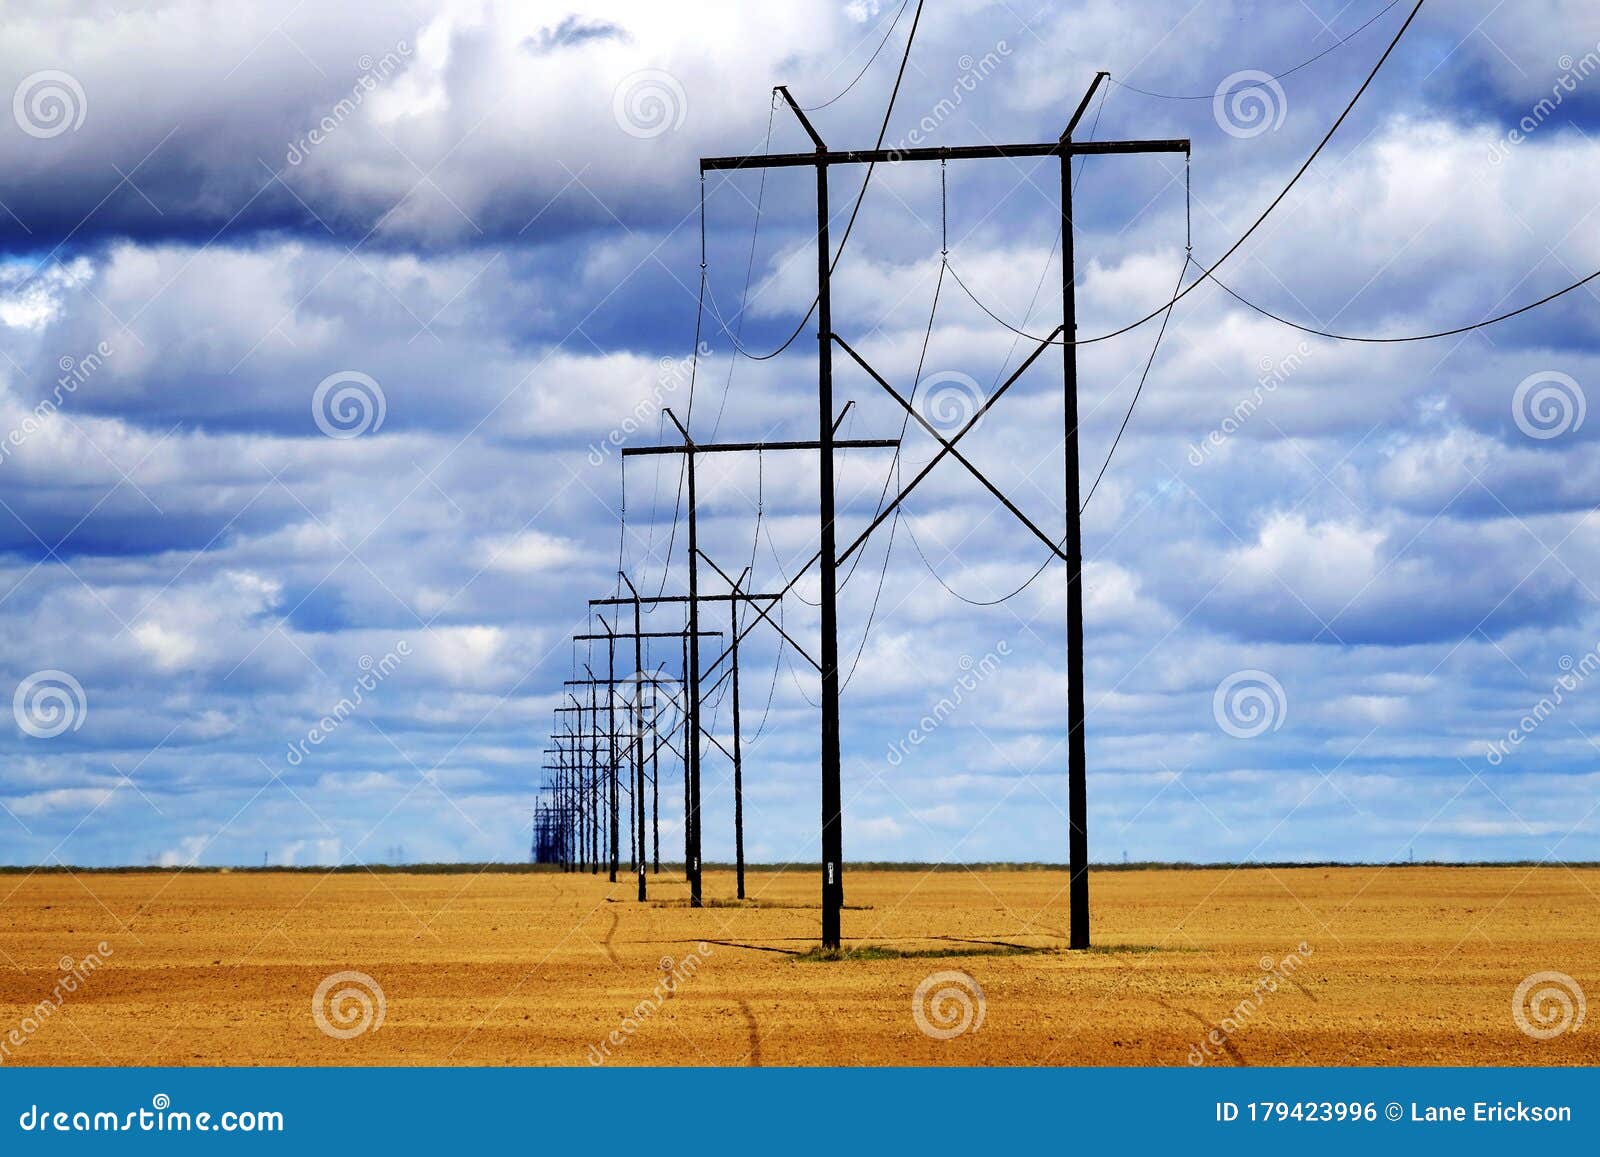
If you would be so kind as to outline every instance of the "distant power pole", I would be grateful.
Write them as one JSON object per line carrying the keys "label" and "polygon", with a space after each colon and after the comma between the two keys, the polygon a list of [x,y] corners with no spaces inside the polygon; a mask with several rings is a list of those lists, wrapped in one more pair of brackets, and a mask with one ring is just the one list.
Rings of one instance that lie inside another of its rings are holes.
{"label": "distant power pole", "polygon": [[[818,450],[827,464],[828,514],[823,534],[824,557],[831,561],[834,541],[832,523],[832,456],[835,448],[898,447],[898,439],[834,440],[832,413],[824,417],[824,438],[817,441],[774,441],[727,443],[697,443],[669,406],[662,412],[675,426],[682,440],[681,445],[625,447],[622,456],[671,454],[684,456],[687,494],[688,614],[690,628],[686,660],[686,760],[688,765],[686,855],[692,907],[702,907],[700,761],[701,732],[700,701],[699,607],[702,601],[767,599],[774,603],[781,595],[754,595],[702,596],[699,592],[699,562],[704,558],[697,541],[696,458],[707,453],[740,453],[785,450]],[[837,643],[833,612],[834,596],[830,582],[824,582],[823,641],[825,656],[831,641],[835,653],[834,694],[836,715],[837,685]],[[782,630],[763,607],[757,612],[826,677],[826,659],[819,665]],[[833,758],[837,780],[837,734]],[[827,811],[827,792],[825,787],[823,810]],[[826,733],[823,759],[827,763]]]}

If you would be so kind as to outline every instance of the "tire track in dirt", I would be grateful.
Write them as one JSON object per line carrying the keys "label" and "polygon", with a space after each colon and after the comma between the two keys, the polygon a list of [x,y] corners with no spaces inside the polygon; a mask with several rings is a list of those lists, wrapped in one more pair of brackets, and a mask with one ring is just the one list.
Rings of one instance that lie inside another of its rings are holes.
{"label": "tire track in dirt", "polygon": [[747,1054],[748,1064],[752,1067],[762,1067],[761,1040],[761,1031],[748,1001],[742,999],[739,1003],[748,1027],[750,1047]]}
{"label": "tire track in dirt", "polygon": [[1291,983],[1303,994],[1314,1003],[1318,1003],[1318,998],[1304,985],[1297,979],[1290,975],[1286,975],[1282,978],[1287,980]]}
{"label": "tire track in dirt", "polygon": [[[1179,1012],[1192,1018],[1209,1032],[1217,1028],[1215,1024],[1194,1010],[1173,1005],[1164,1000],[1153,998],[1160,1005],[1170,1011]],[[1221,1046],[1234,1060],[1239,1067],[1251,1067],[1228,1035],[1222,1034]]]}
{"label": "tire track in dirt", "polygon": [[601,946],[613,964],[620,966],[621,962],[613,946],[612,941],[620,922],[620,918],[618,912],[614,910],[611,913],[611,924],[604,937]]}

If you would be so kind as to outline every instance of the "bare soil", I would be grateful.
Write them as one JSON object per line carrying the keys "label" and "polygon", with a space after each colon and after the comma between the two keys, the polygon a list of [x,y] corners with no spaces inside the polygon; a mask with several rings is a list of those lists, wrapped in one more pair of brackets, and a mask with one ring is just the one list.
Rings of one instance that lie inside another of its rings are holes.
{"label": "bare soil", "polygon": [[[818,886],[811,871],[752,872],[750,904],[734,904],[731,873],[707,873],[708,908],[689,909],[683,880],[653,876],[651,902],[637,904],[632,880],[566,874],[62,873],[0,876],[0,1064],[388,1064],[1021,1065],[1600,1064],[1600,1018],[1543,1040],[1518,1027],[1512,998],[1529,975],[1554,971],[1600,997],[1600,869],[1548,868],[1273,868],[1095,872],[1093,951],[1066,951],[1066,874],[1049,870],[859,871],[847,876],[846,959],[816,960]],[[1531,1025],[1560,1024],[1561,1003],[1534,999]],[[313,999],[324,979],[344,971],[370,978],[333,982],[319,1021]]]}

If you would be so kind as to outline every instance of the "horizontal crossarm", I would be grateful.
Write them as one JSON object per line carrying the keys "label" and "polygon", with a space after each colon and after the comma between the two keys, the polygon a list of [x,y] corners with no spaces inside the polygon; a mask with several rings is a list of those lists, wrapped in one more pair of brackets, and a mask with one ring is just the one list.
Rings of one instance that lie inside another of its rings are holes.
{"label": "horizontal crossarm", "polygon": [[[761,442],[700,443],[627,447],[622,450],[623,456],[657,455],[673,454],[801,450],[818,450],[822,445],[817,441],[767,441]],[[869,448],[892,448],[899,445],[899,439],[840,439],[833,442],[834,449]]]}
{"label": "horizontal crossarm", "polygon": [[809,152],[700,158],[701,171],[853,164],[892,164],[904,161],[1019,158],[1102,154],[1125,154],[1155,152],[1190,152],[1189,139],[1157,139],[1129,141],[1059,141],[1039,143],[828,151],[818,150]]}

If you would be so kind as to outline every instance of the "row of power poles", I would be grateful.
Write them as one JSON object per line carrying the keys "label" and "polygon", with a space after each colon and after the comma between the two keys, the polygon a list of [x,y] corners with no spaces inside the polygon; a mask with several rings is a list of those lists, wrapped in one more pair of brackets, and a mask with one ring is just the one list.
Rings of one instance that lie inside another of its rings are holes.
{"label": "row of power poles", "polygon": [[[670,445],[624,448],[623,455],[682,455],[688,491],[686,594],[643,598],[628,582],[630,596],[592,601],[592,608],[632,606],[633,630],[605,624],[603,634],[578,637],[607,643],[607,674],[576,681],[589,689],[587,714],[578,696],[563,710],[576,715],[579,724],[557,731],[555,771],[541,807],[542,822],[564,825],[595,871],[604,838],[598,818],[609,807],[611,873],[614,880],[618,861],[620,772],[630,767],[639,898],[646,896],[642,849],[645,736],[664,698],[665,680],[643,671],[641,607],[682,602],[686,615],[677,695],[683,718],[679,752],[684,775],[685,868],[694,907],[702,904],[700,814],[703,680],[729,662],[735,700],[734,781],[739,893],[743,895],[743,821],[736,667],[739,639],[766,622],[818,672],[821,682],[821,942],[826,949],[840,947],[843,895],[840,687],[837,600],[837,570],[947,456],[961,465],[1064,564],[1067,669],[1069,945],[1089,947],[1089,917],[1080,474],[1077,393],[1077,338],[1073,238],[1072,162],[1086,155],[1190,152],[1188,139],[1074,142],[1073,133],[1107,74],[1096,76],[1059,138],[1041,143],[832,151],[784,86],[777,89],[814,146],[812,151],[701,158],[701,180],[707,172],[812,168],[816,182],[818,437],[807,441],[702,443],[667,409],[681,441]],[[948,436],[923,418],[915,406],[915,382],[903,393],[878,372],[834,328],[830,281],[837,258],[830,243],[829,174],[841,166],[1048,157],[1059,161],[1062,249],[1062,318],[958,430]],[[781,591],[751,594],[700,550],[697,529],[696,461],[704,454],[803,450],[817,454],[819,549]],[[1052,345],[1062,346],[1064,490],[1062,535],[1045,533],[956,447]],[[899,447],[898,439],[847,440],[836,437],[842,414],[835,409],[833,355],[835,346],[938,444],[938,450],[841,552],[837,547],[834,454],[843,449]],[[820,647],[817,659],[785,633],[770,612],[813,564],[820,566]],[[710,664],[702,662],[701,640],[721,633],[701,630],[702,607],[718,600],[732,603],[728,643]],[[631,642],[636,674],[625,681],[623,730],[617,729],[616,645]],[[699,588],[703,563],[728,584],[728,593],[706,594]],[[661,735],[651,731],[651,788]],[[594,689],[604,687],[605,724]],[[564,837],[546,842],[553,849],[568,849]],[[753,612],[740,627],[739,605]]]}

